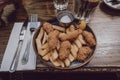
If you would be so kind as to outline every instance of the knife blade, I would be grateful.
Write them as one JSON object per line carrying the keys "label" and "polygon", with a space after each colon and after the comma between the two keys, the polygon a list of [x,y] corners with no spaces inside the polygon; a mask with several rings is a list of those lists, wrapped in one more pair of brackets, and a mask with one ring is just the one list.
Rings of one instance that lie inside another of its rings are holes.
{"label": "knife blade", "polygon": [[19,39],[17,49],[16,48],[15,54],[13,58],[12,62],[10,66],[9,72],[11,72],[11,73],[16,71],[18,64],[20,54],[23,43],[24,38],[26,30],[25,32],[25,26],[23,26],[21,30],[19,35]]}

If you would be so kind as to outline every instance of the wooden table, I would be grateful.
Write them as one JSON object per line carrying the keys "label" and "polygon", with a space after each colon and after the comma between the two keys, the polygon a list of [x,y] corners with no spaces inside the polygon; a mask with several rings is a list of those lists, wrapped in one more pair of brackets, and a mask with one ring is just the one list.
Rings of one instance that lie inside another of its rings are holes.
{"label": "wooden table", "polygon": [[[76,72],[80,71],[81,72],[119,72],[120,70],[120,16],[115,16],[109,15],[103,12],[98,6],[95,11],[93,17],[92,15],[91,20],[89,24],[88,24],[92,29],[94,32],[97,39],[97,46],[94,58],[90,61],[90,63],[83,67],[78,69],[72,70],[70,71]],[[36,0],[35,1],[31,0],[24,0],[23,2],[25,10],[27,11],[28,15],[32,13],[37,13],[39,16],[40,21],[41,19],[46,20],[51,18],[55,16],[56,12],[56,11],[53,6],[53,4],[50,0],[48,1]],[[3,54],[4,56],[5,47],[6,49],[8,38],[9,40],[10,33],[12,29],[13,23],[10,23],[10,26],[6,27],[0,27],[0,62],[2,59]],[[49,67],[41,64],[38,58],[37,63],[37,69],[32,72],[36,72],[70,72],[66,70],[59,70],[52,68]],[[17,20],[21,21],[25,19],[26,17],[24,12],[23,9],[18,9],[17,16],[16,15]],[[74,8],[73,1],[75,0],[71,0],[69,6],[69,10],[73,11],[73,6]],[[22,11],[19,11],[20,10]]]}

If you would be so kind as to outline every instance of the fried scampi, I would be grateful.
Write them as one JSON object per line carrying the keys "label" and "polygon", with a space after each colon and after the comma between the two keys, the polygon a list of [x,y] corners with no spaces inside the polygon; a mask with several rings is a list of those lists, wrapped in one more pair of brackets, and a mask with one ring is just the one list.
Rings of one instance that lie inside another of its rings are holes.
{"label": "fried scampi", "polygon": [[84,61],[92,51],[90,47],[87,46],[79,48],[79,50],[77,58],[78,61]]}
{"label": "fried scampi", "polygon": [[53,25],[47,22],[46,21],[43,25],[43,29],[48,33],[52,32],[54,30],[52,26]]}
{"label": "fried scampi", "polygon": [[71,43],[68,41],[63,41],[61,44],[59,51],[59,57],[61,60],[65,60],[69,55],[70,53]]}
{"label": "fried scampi", "polygon": [[48,34],[48,45],[50,49],[51,50],[56,48],[58,44],[58,39],[59,31],[55,30],[51,32]]}
{"label": "fried scampi", "polygon": [[82,33],[82,30],[80,29],[76,30],[75,30],[66,34],[67,33],[61,33],[59,36],[60,40],[63,41],[68,40],[72,40],[76,39],[79,35],[80,34]]}
{"label": "fried scampi", "polygon": [[83,33],[83,36],[90,46],[95,46],[96,44],[95,38],[94,37],[92,33],[87,31],[83,31],[82,35]]}

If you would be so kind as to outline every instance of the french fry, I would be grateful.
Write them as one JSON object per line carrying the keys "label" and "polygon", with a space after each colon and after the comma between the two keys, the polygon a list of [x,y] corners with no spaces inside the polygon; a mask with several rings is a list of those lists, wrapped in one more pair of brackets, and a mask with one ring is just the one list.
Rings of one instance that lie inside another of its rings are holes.
{"label": "french fry", "polygon": [[50,53],[47,53],[46,55],[42,57],[45,61],[49,61],[50,59]]}
{"label": "french fry", "polygon": [[68,58],[64,60],[65,66],[68,67],[70,66],[70,60]]}
{"label": "french fry", "polygon": [[37,37],[38,39],[42,40],[42,39],[44,32],[43,28],[41,27],[40,31]]}
{"label": "french fry", "polygon": [[71,55],[73,54],[69,54],[68,60],[69,58],[70,62],[72,62],[76,59]]}
{"label": "french fry", "polygon": [[48,48],[49,48],[48,45],[48,43],[46,43],[42,45],[41,48],[42,50]]}
{"label": "french fry", "polygon": [[65,28],[59,26],[53,25],[52,27],[57,30],[62,31],[60,32],[65,32]]}
{"label": "french fry", "polygon": [[77,45],[73,44],[72,44],[76,52],[78,52],[79,49],[78,49]]}
{"label": "french fry", "polygon": [[51,52],[51,56],[52,60],[56,60],[58,58],[58,54],[56,50],[53,50],[53,52]]}
{"label": "french fry", "polygon": [[44,44],[47,40],[47,34],[44,30],[44,36],[43,37],[42,44]]}
{"label": "french fry", "polygon": [[49,48],[47,48],[43,50],[40,48],[38,51],[39,55],[44,56],[49,52]]}
{"label": "french fry", "polygon": [[72,31],[76,30],[75,29],[74,25],[70,25],[70,26],[69,30]]}
{"label": "french fry", "polygon": [[82,35],[80,34],[78,37],[78,38],[81,43],[81,44],[85,45],[86,44],[85,40],[84,40]]}
{"label": "french fry", "polygon": [[61,60],[57,59],[59,63],[61,66],[61,67],[65,67],[65,65]]}
{"label": "french fry", "polygon": [[78,47],[78,48],[82,47],[82,45],[80,41],[78,40],[80,39],[76,39],[74,42]]}
{"label": "french fry", "polygon": [[51,56],[50,59],[50,60],[54,66],[60,66],[60,62],[59,64],[58,60],[53,60]]}
{"label": "french fry", "polygon": [[71,46],[71,50],[70,50],[72,55],[74,58],[75,60],[77,57],[77,53],[74,47],[73,46],[72,44]]}
{"label": "french fry", "polygon": [[37,49],[38,51],[41,47],[41,43],[40,39],[36,38],[36,41]]}
{"label": "french fry", "polygon": [[67,34],[71,32],[69,27],[68,29],[67,27],[66,32]]}

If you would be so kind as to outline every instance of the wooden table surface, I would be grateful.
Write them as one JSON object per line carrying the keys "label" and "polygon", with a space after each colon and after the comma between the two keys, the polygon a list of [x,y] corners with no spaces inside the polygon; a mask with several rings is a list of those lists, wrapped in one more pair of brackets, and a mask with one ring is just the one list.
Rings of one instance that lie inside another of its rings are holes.
{"label": "wooden table surface", "polygon": [[[97,39],[97,45],[95,55],[93,59],[85,66],[81,68],[73,70],[71,71],[76,71],[93,72],[115,72],[120,71],[120,16],[117,16],[109,15],[102,11],[98,6],[95,11],[94,14],[91,18],[91,20],[89,24],[88,24],[92,29]],[[40,1],[35,0],[37,3],[31,0],[27,0],[23,1],[24,6],[29,16],[30,13],[36,13],[38,14],[40,19],[42,19],[46,20],[51,18],[55,16],[56,12],[56,11],[53,6],[53,3],[49,1],[43,2],[39,0]],[[2,61],[2,58],[4,54],[5,49],[7,45],[8,40],[10,35],[10,33],[12,29],[13,23],[10,23],[10,26],[6,27],[0,27],[0,61]],[[33,71],[36,71],[40,72],[49,71],[47,72],[55,71],[62,71],[52,68],[48,68],[48,67],[41,64],[38,58],[37,63],[37,69]],[[16,21],[17,20],[19,19],[24,20],[26,16],[24,15],[24,11],[21,10],[21,13],[19,10],[17,14],[16,13],[17,17]],[[71,10],[72,12],[74,4],[73,6],[72,4],[74,0],[72,0],[70,1],[69,10]],[[61,70],[64,72],[66,71]],[[30,5],[32,6],[27,6]]]}

